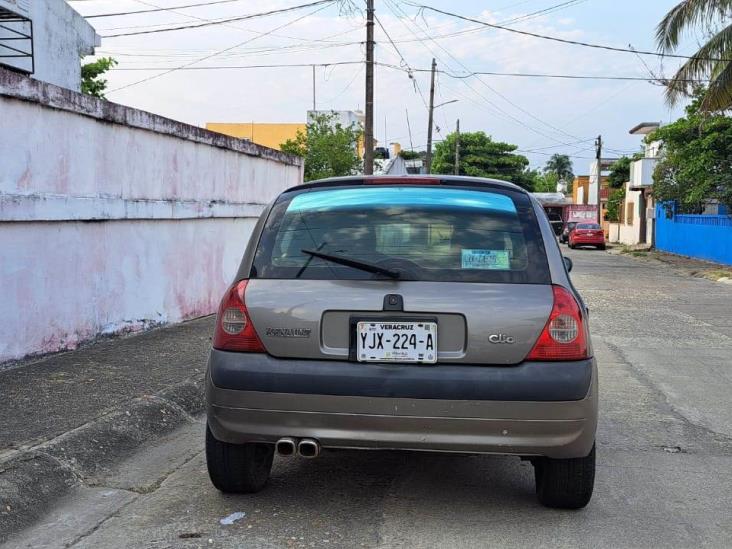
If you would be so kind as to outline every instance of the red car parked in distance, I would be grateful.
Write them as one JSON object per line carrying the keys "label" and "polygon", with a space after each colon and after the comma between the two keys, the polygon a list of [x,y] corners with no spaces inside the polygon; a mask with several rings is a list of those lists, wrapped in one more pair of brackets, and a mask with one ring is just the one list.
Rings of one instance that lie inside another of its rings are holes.
{"label": "red car parked in distance", "polygon": [[568,243],[570,248],[575,248],[579,246],[593,246],[601,250],[606,249],[604,233],[599,224],[593,223],[578,223],[570,233]]}

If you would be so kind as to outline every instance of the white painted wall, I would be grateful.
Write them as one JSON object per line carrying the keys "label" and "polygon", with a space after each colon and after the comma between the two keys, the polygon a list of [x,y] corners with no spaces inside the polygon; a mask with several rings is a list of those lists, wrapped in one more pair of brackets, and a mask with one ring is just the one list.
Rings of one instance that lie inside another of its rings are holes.
{"label": "white painted wall", "polygon": [[[625,200],[621,206],[625,209],[624,213],[623,222],[619,224],[619,230],[618,241],[623,244],[634,245],[640,243],[640,231],[641,227],[640,218],[640,199],[643,191],[634,191],[630,190],[630,183],[626,182],[626,193]],[[632,224],[628,222],[627,212],[629,203],[632,203],[633,216],[633,220]]]}
{"label": "white painted wall", "polygon": [[643,158],[630,163],[630,181],[631,187],[637,188],[640,187],[651,187],[653,184],[653,174],[658,161],[658,158]]}
{"label": "white painted wall", "polygon": [[[81,69],[81,57],[95,53],[93,48],[101,43],[93,27],[64,0],[26,0],[27,11],[22,9],[22,13],[29,16],[33,25],[33,46],[35,69],[32,75],[35,79],[77,91],[80,91]],[[3,62],[25,71],[31,71],[30,60],[22,59],[4,59]],[[27,23],[7,23],[6,26],[17,26],[19,30],[26,31]],[[14,36],[11,32],[0,29],[0,51],[3,37]],[[18,47],[18,42],[6,42]],[[27,47],[24,40],[21,49]]]}
{"label": "white painted wall", "polygon": [[263,207],[281,191],[302,181],[301,161],[277,151],[51,86],[0,69],[0,215],[0,362],[34,354],[69,349],[100,334],[124,332],[212,313],[237,267],[254,224]]}

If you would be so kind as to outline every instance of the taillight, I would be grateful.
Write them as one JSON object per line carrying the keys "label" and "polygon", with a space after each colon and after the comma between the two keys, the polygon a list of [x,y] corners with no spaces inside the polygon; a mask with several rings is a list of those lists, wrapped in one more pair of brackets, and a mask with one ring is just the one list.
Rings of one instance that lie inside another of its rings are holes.
{"label": "taillight", "polygon": [[227,291],[221,302],[217,316],[213,342],[213,348],[220,350],[261,353],[265,351],[248,314],[245,302],[245,292],[248,280],[241,280],[232,285]]}
{"label": "taillight", "polygon": [[554,303],[550,316],[540,336],[526,359],[530,361],[545,361],[578,360],[588,358],[587,332],[583,315],[577,302],[570,292],[561,286],[553,286]]}

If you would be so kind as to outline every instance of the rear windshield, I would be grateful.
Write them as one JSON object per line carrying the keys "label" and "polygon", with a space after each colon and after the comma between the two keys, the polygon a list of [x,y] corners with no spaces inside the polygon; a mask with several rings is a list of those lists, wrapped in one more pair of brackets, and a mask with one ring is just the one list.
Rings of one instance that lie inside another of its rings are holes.
{"label": "rear windshield", "polygon": [[600,229],[600,226],[597,224],[578,224],[576,229]]}
{"label": "rear windshield", "polygon": [[349,280],[386,278],[384,274],[346,265],[308,253],[303,250],[345,258],[398,272],[401,280],[534,283],[548,284],[550,280],[546,256],[538,224],[528,197],[522,192],[468,189],[460,187],[361,186],[317,188],[282,195],[271,211],[263,230],[255,256],[251,276],[259,278]]}

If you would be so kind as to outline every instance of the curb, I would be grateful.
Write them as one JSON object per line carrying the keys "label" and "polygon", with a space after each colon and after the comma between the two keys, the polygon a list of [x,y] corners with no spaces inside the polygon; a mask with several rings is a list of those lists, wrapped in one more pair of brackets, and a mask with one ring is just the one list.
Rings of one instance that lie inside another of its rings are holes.
{"label": "curb", "polygon": [[94,479],[131,455],[146,443],[170,433],[184,424],[196,421],[194,416],[204,412],[203,372],[182,382],[171,386],[155,394],[134,398],[95,420],[33,447],[22,448],[0,461],[0,544],[37,520],[62,497],[78,486],[94,485]]}

